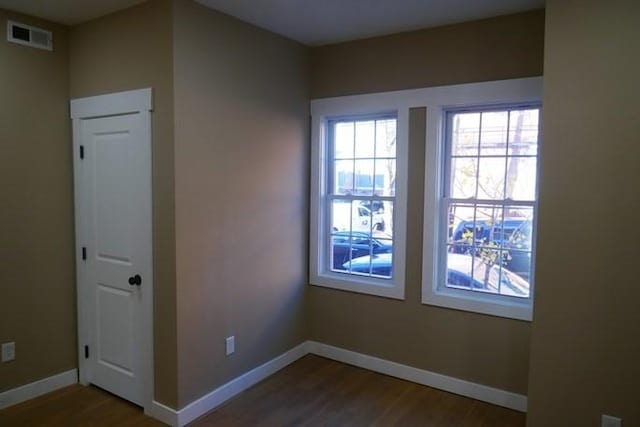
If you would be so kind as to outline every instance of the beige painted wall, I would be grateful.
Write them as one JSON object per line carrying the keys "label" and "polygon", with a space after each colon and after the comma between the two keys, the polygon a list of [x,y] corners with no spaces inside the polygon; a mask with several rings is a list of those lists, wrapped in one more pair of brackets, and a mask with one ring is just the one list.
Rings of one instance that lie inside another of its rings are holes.
{"label": "beige painted wall", "polygon": [[315,98],[426,87],[458,83],[496,80],[518,77],[538,76],[542,74],[544,29],[544,10],[530,12],[493,18],[453,25],[313,48],[311,50],[311,97]]}
{"label": "beige painted wall", "polygon": [[[76,367],[75,288],[71,143],[68,113],[68,37],[66,27],[0,10],[0,141],[0,342],[16,341],[16,361],[0,364],[0,392],[56,374]],[[6,19],[33,25],[53,32],[54,52],[13,44],[6,41]]]}
{"label": "beige painted wall", "polygon": [[640,3],[632,0],[598,1],[547,0],[542,169],[537,268],[537,289],[532,338],[528,425],[535,427],[572,426],[599,426],[601,413],[622,416],[625,426],[640,426],[640,308],[640,288],[637,274],[639,231],[640,194],[638,164],[640,157],[640,126],[638,102],[640,98]]}
{"label": "beige painted wall", "polygon": [[[412,110],[410,118],[409,183],[408,193],[406,299],[399,301],[317,287],[309,289],[309,307],[311,339],[463,379],[523,394],[527,393],[530,323],[424,305],[420,303],[421,281],[425,109]],[[323,97],[339,95],[542,75],[544,11],[526,13],[390,36],[312,49],[312,97]]]}
{"label": "beige painted wall", "polygon": [[[306,49],[302,46],[189,1],[177,0],[174,25],[175,49],[176,219],[178,322],[179,401],[181,407],[220,385],[292,348],[307,338],[304,308],[307,269],[308,115],[309,106]],[[231,334],[236,338],[236,352],[230,357],[225,357],[225,338]]]}
{"label": "beige painted wall", "polygon": [[[307,269],[308,114],[307,50],[302,46],[189,1],[177,0],[174,18],[176,218],[178,323],[179,403],[181,407],[229,380],[271,359],[305,340],[308,335],[304,319],[304,299]],[[236,353],[225,358],[225,337],[235,335]]]}
{"label": "beige painted wall", "polygon": [[70,33],[70,96],[74,98],[148,87],[153,87],[154,111],[152,116],[153,146],[153,163],[154,303],[155,399],[172,407],[177,406],[177,341],[175,270],[174,185],[173,108],[172,17],[172,0],[154,0],[135,7],[71,28]]}

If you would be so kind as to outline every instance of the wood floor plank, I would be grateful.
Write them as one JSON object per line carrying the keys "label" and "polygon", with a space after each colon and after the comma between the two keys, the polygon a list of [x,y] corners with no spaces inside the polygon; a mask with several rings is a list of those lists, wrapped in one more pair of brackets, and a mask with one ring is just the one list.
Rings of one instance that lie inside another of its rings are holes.
{"label": "wood floor plank", "polygon": [[[225,404],[191,423],[190,427],[312,427],[320,426],[345,427],[373,426],[380,427],[466,426],[479,427],[525,427],[525,415],[519,412],[463,397],[316,356],[308,355],[234,398]],[[60,426],[131,427],[155,427],[163,424],[143,414],[141,409],[98,388],[74,385],[0,411],[0,427]]]}
{"label": "wood floor plank", "polygon": [[308,355],[266,380],[241,394],[234,399],[190,424],[193,427],[235,426],[239,427],[260,426],[268,427],[301,426],[309,427],[320,426],[352,427],[365,426],[413,426],[420,427],[427,426],[520,427],[525,426],[525,414],[515,411],[438,390],[312,355]]}
{"label": "wood floor plank", "polygon": [[152,427],[164,426],[164,424],[144,415],[141,408],[93,386],[87,387],[79,385],[72,385],[0,411],[0,427],[36,427],[79,426],[98,427],[129,426]]}

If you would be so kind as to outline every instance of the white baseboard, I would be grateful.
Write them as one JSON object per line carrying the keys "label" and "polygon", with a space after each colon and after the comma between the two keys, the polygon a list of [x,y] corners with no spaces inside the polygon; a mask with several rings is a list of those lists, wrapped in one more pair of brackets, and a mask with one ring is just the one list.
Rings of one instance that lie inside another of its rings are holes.
{"label": "white baseboard", "polygon": [[77,369],[73,369],[68,371],[33,382],[10,390],[5,391],[0,393],[0,410],[61,388],[78,383],[78,376]]}
{"label": "white baseboard", "polygon": [[523,412],[527,412],[527,396],[518,394],[440,374],[363,354],[317,342],[308,341],[309,352],[321,356],[376,372],[421,384],[449,392]]}
{"label": "white baseboard", "polygon": [[172,426],[181,427],[219,406],[228,400],[302,357],[308,354],[308,342],[304,342],[279,356],[232,380],[177,411],[162,404],[154,401],[148,415]]}
{"label": "white baseboard", "polygon": [[145,407],[144,410],[145,415],[149,416],[166,424],[170,426],[178,426],[178,411],[163,404],[154,400],[150,406],[151,407]]}
{"label": "white baseboard", "polygon": [[181,427],[219,406],[235,396],[307,354],[313,354],[373,371],[493,404],[523,412],[527,411],[527,396],[514,393],[405,365],[371,356],[313,341],[306,341],[281,355],[223,385],[179,410],[175,410],[155,401],[146,414],[172,426]]}

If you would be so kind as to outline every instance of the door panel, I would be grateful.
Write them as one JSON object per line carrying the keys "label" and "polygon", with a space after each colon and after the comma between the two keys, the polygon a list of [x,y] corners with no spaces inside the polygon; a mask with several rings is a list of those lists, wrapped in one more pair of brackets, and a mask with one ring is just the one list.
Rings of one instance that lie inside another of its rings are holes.
{"label": "door panel", "polygon": [[116,261],[127,263],[131,263],[132,239],[131,221],[125,221],[133,216],[135,207],[134,185],[130,182],[133,177],[131,172],[136,168],[133,162],[131,133],[127,131],[115,131],[109,132],[105,129],[117,129],[134,126],[133,117],[124,117],[96,119],[100,122],[85,123],[89,132],[94,132],[92,144],[94,151],[93,160],[95,168],[93,196],[95,209],[95,221],[96,253],[102,262]]}
{"label": "door panel", "polygon": [[[144,127],[143,115],[131,114],[81,120],[81,142],[84,147],[83,179],[86,184],[83,197],[87,223],[86,236],[88,257],[86,263],[86,298],[84,302],[87,306],[88,336],[91,350],[87,361],[88,381],[137,404],[143,404],[140,347],[142,340],[141,322],[145,264],[150,260],[148,226],[151,220],[144,205],[148,200],[148,183],[150,171],[143,166],[149,163],[150,154],[144,143],[142,131]],[[129,284],[129,278],[137,274],[142,274],[143,282],[141,286]]]}
{"label": "door panel", "polygon": [[114,369],[131,377],[135,370],[133,362],[134,361],[133,334],[128,324],[129,320],[133,318],[133,309],[134,302],[130,291],[124,291],[102,284],[98,284],[96,291],[97,306],[98,310],[97,316],[96,337],[97,363],[108,369]]}

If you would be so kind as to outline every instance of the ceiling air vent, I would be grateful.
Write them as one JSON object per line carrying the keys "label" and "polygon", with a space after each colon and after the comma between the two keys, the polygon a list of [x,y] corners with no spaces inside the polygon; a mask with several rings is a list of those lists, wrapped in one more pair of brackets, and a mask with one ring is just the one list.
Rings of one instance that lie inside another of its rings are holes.
{"label": "ceiling air vent", "polygon": [[53,50],[52,37],[52,32],[27,25],[11,21],[7,21],[7,41],[41,49],[49,50]]}

